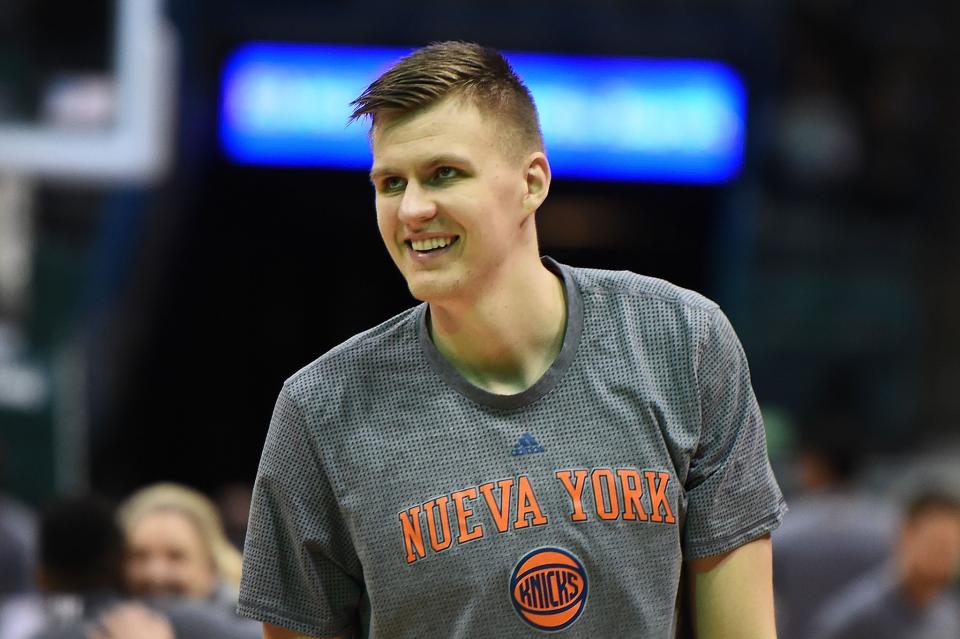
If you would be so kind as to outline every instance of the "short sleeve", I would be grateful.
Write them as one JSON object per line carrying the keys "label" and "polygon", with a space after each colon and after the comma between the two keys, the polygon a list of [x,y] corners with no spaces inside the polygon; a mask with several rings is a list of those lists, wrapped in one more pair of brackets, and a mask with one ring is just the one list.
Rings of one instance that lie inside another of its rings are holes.
{"label": "short sleeve", "polygon": [[745,354],[726,316],[717,308],[709,316],[709,324],[697,356],[696,371],[701,420],[700,439],[686,480],[687,510],[684,534],[684,559],[696,559],[728,552],[777,528],[782,521],[786,506],[770,466],[762,419],[752,387]]}
{"label": "short sleeve", "polygon": [[258,469],[244,549],[238,612],[254,619],[317,637],[333,636],[351,624],[355,617],[363,591],[362,572],[332,489],[324,469],[318,445],[302,412],[285,387],[277,400]]}

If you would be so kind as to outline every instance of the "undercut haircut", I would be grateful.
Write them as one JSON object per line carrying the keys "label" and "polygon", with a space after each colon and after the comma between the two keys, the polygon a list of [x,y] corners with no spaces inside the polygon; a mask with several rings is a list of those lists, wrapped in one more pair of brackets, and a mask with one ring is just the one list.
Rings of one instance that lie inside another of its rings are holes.
{"label": "undercut haircut", "polygon": [[524,152],[544,149],[537,111],[530,91],[514,71],[508,61],[496,50],[476,44],[457,41],[433,43],[415,51],[398,61],[371,84],[351,104],[354,109],[349,122],[365,117],[370,117],[372,134],[381,117],[394,117],[408,115],[429,107],[450,96],[462,97],[473,103],[481,112],[501,118],[509,127],[512,136],[507,143],[510,148]]}

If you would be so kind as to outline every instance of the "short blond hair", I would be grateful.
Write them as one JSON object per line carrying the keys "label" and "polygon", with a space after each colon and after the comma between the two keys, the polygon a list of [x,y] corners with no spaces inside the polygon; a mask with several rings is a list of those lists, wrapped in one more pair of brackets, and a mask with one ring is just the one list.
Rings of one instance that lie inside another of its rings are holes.
{"label": "short blond hair", "polygon": [[160,511],[172,511],[182,514],[195,526],[206,548],[216,571],[223,581],[235,587],[239,586],[242,560],[240,553],[227,538],[221,518],[213,502],[200,492],[179,484],[167,482],[150,485],[139,490],[129,497],[121,506],[118,513],[120,524],[128,535],[132,527],[145,516]]}
{"label": "short blond hair", "polygon": [[506,124],[514,151],[543,150],[544,146],[537,110],[531,93],[503,55],[494,49],[473,43],[457,41],[432,43],[415,51],[401,59],[374,81],[351,104],[354,108],[350,121],[368,116],[374,129],[381,116],[407,115],[429,107],[450,96],[462,97],[472,103],[482,112],[497,116]]}

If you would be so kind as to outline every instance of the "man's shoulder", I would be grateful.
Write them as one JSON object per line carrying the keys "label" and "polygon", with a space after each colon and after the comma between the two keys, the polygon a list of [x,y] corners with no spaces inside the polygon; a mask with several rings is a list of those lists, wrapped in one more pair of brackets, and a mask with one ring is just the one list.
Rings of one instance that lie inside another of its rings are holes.
{"label": "man's shoulder", "polygon": [[697,292],[656,277],[638,274],[627,270],[618,271],[592,268],[566,266],[585,295],[595,295],[618,296],[636,301],[663,304],[705,312],[709,312],[718,308],[717,303]]}
{"label": "man's shoulder", "polygon": [[898,610],[896,590],[889,567],[884,567],[860,577],[844,587],[832,596],[832,600],[824,604],[813,620],[813,626],[818,637],[837,638],[860,636],[872,636],[868,634],[860,634],[867,630],[885,626],[896,620],[893,611]]}
{"label": "man's shoulder", "polygon": [[394,361],[412,351],[417,346],[417,321],[422,310],[421,305],[412,307],[369,329],[353,336],[329,350],[296,372],[284,382],[284,386],[291,395],[296,396],[312,390],[323,380],[329,380],[358,371],[369,373],[375,370],[379,364]]}

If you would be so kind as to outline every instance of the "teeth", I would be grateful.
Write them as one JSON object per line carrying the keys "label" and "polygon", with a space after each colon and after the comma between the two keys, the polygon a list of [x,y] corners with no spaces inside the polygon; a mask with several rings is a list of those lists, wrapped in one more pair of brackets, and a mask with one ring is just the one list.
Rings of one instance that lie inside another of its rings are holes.
{"label": "teeth", "polygon": [[411,241],[412,249],[419,251],[427,251],[448,246],[452,243],[453,239],[452,237],[439,237],[422,240],[415,240]]}

